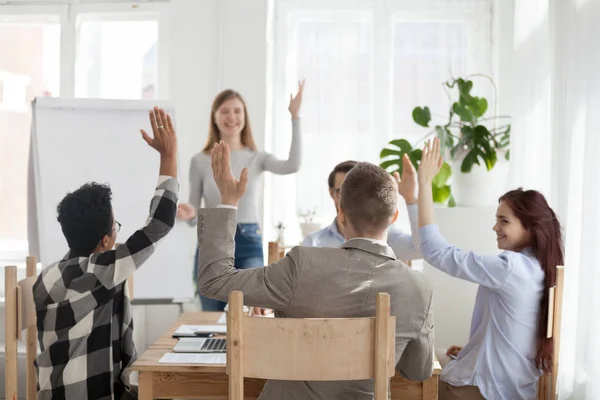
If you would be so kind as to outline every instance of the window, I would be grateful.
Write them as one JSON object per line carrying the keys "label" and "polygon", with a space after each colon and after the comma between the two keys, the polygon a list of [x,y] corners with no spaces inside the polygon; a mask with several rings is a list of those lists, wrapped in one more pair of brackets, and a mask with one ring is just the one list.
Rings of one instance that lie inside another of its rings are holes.
{"label": "window", "polygon": [[75,97],[84,97],[122,99],[155,99],[157,82],[157,57],[158,23],[155,15],[151,14],[140,16],[134,20],[132,16],[118,15],[111,20],[110,16],[89,14],[83,14],[78,17],[77,29],[78,36],[75,83]]}
{"label": "window", "polygon": [[30,103],[35,96],[59,95],[59,76],[60,32],[59,15],[20,15],[4,16],[0,20],[0,105],[0,168],[3,174],[0,183],[0,219],[0,259],[13,263],[24,263],[27,252],[27,182],[30,122],[31,118]]}
{"label": "window", "polygon": [[[273,71],[273,109],[279,109],[295,89],[296,80],[307,79],[301,114],[302,121],[303,163],[299,173],[288,177],[271,177],[267,179],[266,203],[272,205],[265,210],[266,233],[281,220],[286,226],[286,242],[293,244],[301,240],[297,211],[311,209],[316,211],[316,221],[325,227],[332,221],[336,213],[327,190],[327,177],[337,163],[347,160],[367,161],[379,164],[379,151],[392,139],[403,137],[416,144],[428,132],[412,122],[412,108],[425,104],[442,118],[451,103],[442,83],[450,78],[476,73],[491,74],[491,11],[489,1],[457,0],[443,2],[430,0],[416,2],[402,1],[351,1],[342,3],[334,1],[283,0],[276,2]],[[265,140],[273,145],[270,150],[284,158],[288,151],[291,133],[285,113],[273,112],[273,137]]]}
{"label": "window", "polygon": [[28,165],[31,122],[31,100],[41,96],[84,97],[127,99],[155,99],[167,97],[164,72],[168,58],[165,51],[159,52],[159,43],[166,31],[163,17],[166,4],[87,4],[83,1],[76,5],[37,5],[0,6],[0,100],[0,191],[4,194],[0,198],[0,265],[12,264],[23,265],[28,252],[27,231],[28,195]]}

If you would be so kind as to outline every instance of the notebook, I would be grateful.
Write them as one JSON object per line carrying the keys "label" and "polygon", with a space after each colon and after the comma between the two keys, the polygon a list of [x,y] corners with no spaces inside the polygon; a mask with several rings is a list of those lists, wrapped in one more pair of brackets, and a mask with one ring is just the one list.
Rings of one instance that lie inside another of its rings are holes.
{"label": "notebook", "polygon": [[187,325],[183,324],[173,333],[172,337],[176,338],[183,337],[196,337],[195,332],[210,333],[217,333],[226,334],[226,325]]}
{"label": "notebook", "polygon": [[173,353],[226,353],[226,338],[189,338],[181,337],[173,349]]}
{"label": "notebook", "polygon": [[226,353],[200,354],[189,354],[165,353],[158,363],[171,364],[218,364],[222,365],[226,364]]}

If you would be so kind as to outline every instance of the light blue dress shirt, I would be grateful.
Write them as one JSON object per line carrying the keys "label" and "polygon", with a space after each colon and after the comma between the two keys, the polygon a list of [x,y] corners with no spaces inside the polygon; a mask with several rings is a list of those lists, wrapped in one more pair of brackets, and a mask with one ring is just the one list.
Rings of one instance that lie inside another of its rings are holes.
{"label": "light blue dress shirt", "polygon": [[486,399],[505,400],[536,399],[537,382],[541,374],[535,363],[537,344],[537,326],[541,298],[544,288],[544,274],[537,259],[529,248],[519,252],[506,251],[496,256],[485,256],[463,251],[448,243],[440,234],[437,225],[431,224],[420,228],[421,251],[425,260],[434,267],[454,277],[479,284],[471,324],[470,339],[455,359],[443,368],[441,379],[455,386],[475,385]]}
{"label": "light blue dress shirt", "polygon": [[[407,205],[407,208],[412,234],[411,236],[392,226],[388,230],[387,244],[390,246],[399,260],[411,260],[421,258],[418,224],[418,209],[416,204]],[[318,231],[309,233],[301,244],[302,246],[317,247],[338,248],[345,242],[345,238],[339,233],[335,219],[332,224]]]}

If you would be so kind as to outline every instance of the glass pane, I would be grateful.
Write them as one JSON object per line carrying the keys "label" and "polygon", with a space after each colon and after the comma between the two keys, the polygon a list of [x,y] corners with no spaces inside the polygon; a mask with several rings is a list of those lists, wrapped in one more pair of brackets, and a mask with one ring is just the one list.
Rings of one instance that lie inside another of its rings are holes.
{"label": "glass pane", "polygon": [[417,125],[412,119],[412,110],[417,106],[428,106],[433,114],[439,117],[433,121],[447,121],[448,111],[451,103],[442,83],[453,77],[463,76],[467,73],[468,57],[468,26],[466,22],[424,22],[402,22],[394,24],[393,41],[393,139],[402,137],[417,140],[426,134],[428,130]]}
{"label": "glass pane", "polygon": [[87,14],[83,14],[78,17],[78,30],[75,87],[75,96],[87,98],[136,99],[156,99],[158,57],[157,59],[158,23],[154,15],[140,21],[139,16],[134,16],[130,19],[119,17],[119,21]]}
{"label": "glass pane", "polygon": [[5,260],[24,257],[27,252],[27,176],[30,136],[31,111],[30,104],[34,97],[59,95],[60,41],[60,27],[57,16],[21,16],[0,24],[0,91],[0,177],[0,258]]}
{"label": "glass pane", "polygon": [[297,205],[299,209],[317,209],[317,220],[329,223],[337,213],[327,190],[327,178],[329,173],[337,163],[350,159],[361,160],[374,158],[362,144],[369,133],[370,126],[371,82],[371,22],[304,22],[298,24],[296,33],[297,43],[296,54],[292,55],[295,61],[295,76],[306,79],[307,83],[302,108],[302,133],[303,147],[311,151],[303,151],[302,167],[297,175]]}

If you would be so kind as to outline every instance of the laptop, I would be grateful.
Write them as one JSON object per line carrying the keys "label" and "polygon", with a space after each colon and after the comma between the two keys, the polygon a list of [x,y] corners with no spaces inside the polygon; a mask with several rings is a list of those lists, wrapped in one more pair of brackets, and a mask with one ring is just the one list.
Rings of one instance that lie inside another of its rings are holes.
{"label": "laptop", "polygon": [[226,338],[188,338],[182,337],[174,347],[172,352],[179,353],[226,353]]}

